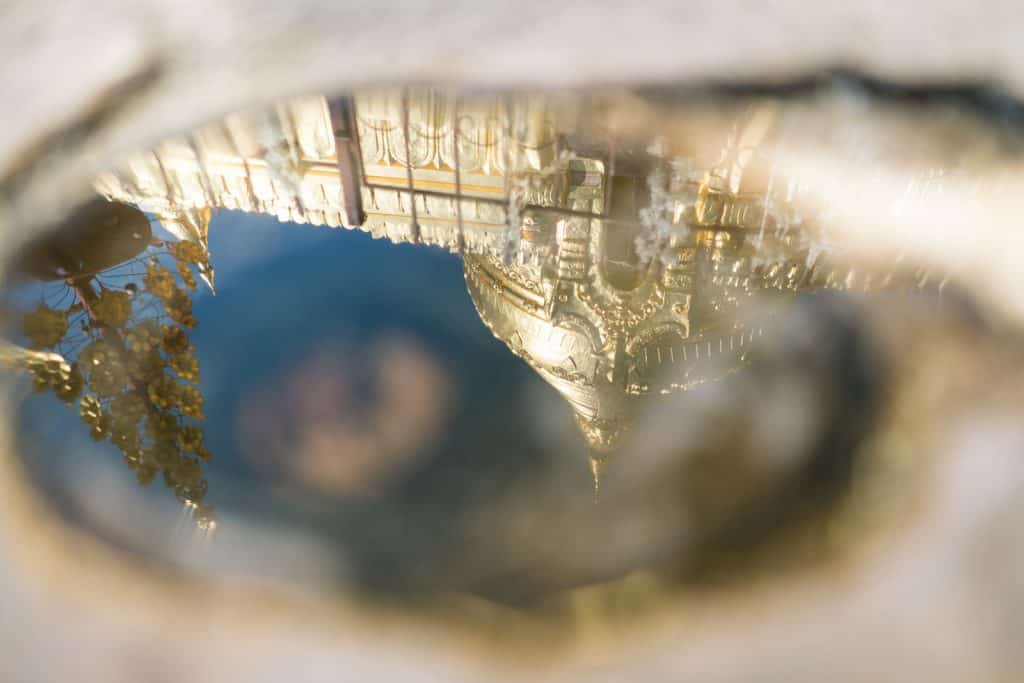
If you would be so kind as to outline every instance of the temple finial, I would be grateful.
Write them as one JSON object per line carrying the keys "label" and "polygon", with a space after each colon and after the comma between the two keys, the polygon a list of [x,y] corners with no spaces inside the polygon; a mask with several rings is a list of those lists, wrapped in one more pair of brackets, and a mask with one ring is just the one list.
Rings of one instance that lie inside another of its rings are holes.
{"label": "temple finial", "polygon": [[600,480],[606,468],[607,464],[606,460],[598,454],[591,452],[589,456],[590,467],[593,479],[595,501],[597,500],[600,490]]}

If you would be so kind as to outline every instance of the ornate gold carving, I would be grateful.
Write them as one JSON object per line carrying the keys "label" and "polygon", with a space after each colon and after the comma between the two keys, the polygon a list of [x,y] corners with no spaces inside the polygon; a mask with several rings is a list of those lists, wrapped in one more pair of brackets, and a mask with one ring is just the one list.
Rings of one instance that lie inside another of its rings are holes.
{"label": "ornate gold carving", "polygon": [[[740,122],[715,164],[702,169],[691,159],[632,153],[633,175],[616,175],[600,148],[559,119],[544,97],[457,99],[435,89],[359,93],[342,108],[357,140],[347,139],[361,165],[357,199],[366,220],[359,226],[350,225],[329,110],[323,97],[283,102],[270,116],[234,116],[186,141],[172,141],[96,181],[101,194],[157,214],[169,228],[203,243],[210,208],[223,207],[270,213],[283,220],[359,228],[380,239],[434,245],[463,254],[466,285],[484,324],[568,400],[590,445],[607,452],[628,429],[633,401],[644,396],[686,389],[742,368],[751,346],[763,332],[736,319],[736,312],[756,294],[788,294],[812,289],[892,286],[892,281],[832,268],[810,259],[804,242],[808,225],[793,205],[782,199],[793,193],[769,173],[769,186],[760,188],[747,166],[765,162],[758,149],[769,126],[757,113]],[[638,177],[637,159],[648,165]],[[570,148],[581,139],[585,150]]]}

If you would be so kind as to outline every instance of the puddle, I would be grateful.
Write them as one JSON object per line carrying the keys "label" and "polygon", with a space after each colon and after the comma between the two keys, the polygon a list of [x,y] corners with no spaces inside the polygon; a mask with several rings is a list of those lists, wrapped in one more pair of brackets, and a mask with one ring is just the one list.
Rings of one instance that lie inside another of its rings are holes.
{"label": "puddle", "polygon": [[846,242],[866,215],[874,231],[964,184],[984,187],[994,170],[1019,164],[1016,128],[954,103],[883,101],[863,93],[694,97],[663,90],[496,94],[413,87],[281,100],[265,110],[238,113],[126,159],[95,180],[96,198],[50,235],[27,247],[9,271],[5,304],[11,324],[2,354],[19,398],[18,441],[33,478],[68,519],[133,552],[207,576],[247,575],[390,596],[470,595],[517,606],[543,605],[568,590],[641,575],[684,586],[788,555],[812,563],[841,551],[870,526],[856,495],[890,465],[867,447],[888,411],[900,340],[966,314],[950,276],[899,254],[866,262]]}

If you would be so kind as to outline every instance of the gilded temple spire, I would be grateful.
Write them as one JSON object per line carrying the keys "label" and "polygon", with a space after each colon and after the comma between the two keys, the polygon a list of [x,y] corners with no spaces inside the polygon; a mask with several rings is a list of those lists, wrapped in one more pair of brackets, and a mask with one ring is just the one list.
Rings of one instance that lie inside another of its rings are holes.
{"label": "gilded temple spire", "polygon": [[[169,142],[96,183],[101,194],[158,215],[178,237],[205,245],[210,209],[216,207],[274,214],[281,220],[358,229],[397,243],[414,241],[446,248],[462,255],[469,296],[486,326],[568,401],[592,454],[590,465],[597,491],[606,462],[632,424],[638,402],[715,380],[742,366],[761,329],[737,316],[742,304],[763,293],[821,287],[822,274],[807,262],[803,231],[791,230],[792,198],[772,197],[763,182],[776,120],[773,111],[748,111],[722,140],[721,154],[699,159],[684,141],[659,138],[656,152],[644,134],[610,143],[599,106],[586,117],[565,116],[550,98],[531,96],[462,98],[428,88],[366,92],[333,101],[318,97],[289,100],[268,116],[237,115],[197,135],[192,144]],[[273,158],[290,158],[289,183],[282,183]]]}
{"label": "gilded temple spire", "polygon": [[595,501],[597,500],[600,494],[600,485],[602,477],[607,468],[607,460],[605,456],[590,450],[588,457],[590,470],[592,475]]}

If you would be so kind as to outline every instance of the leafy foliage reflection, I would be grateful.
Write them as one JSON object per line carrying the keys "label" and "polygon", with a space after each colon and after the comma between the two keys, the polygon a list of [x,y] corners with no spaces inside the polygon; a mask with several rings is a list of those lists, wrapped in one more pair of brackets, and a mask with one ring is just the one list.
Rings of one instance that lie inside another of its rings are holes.
{"label": "leafy foliage reflection", "polygon": [[[188,332],[196,326],[190,294],[197,287],[195,269],[208,258],[202,246],[191,241],[167,242],[150,237],[132,257],[100,272],[88,273],[87,258],[75,258],[71,270],[58,264],[55,270],[65,276],[55,283],[43,285],[43,297],[35,309],[20,314],[22,330],[32,351],[20,364],[32,374],[35,392],[52,391],[63,403],[77,403],[79,415],[95,441],[109,440],[121,453],[141,484],[148,485],[159,474],[178,499],[194,508],[200,527],[212,522],[212,510],[203,503],[208,488],[200,465],[211,457],[203,441],[203,399],[199,389],[199,367]],[[89,230],[80,233],[76,251],[89,251]]]}

